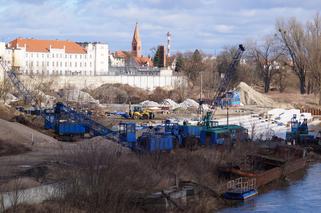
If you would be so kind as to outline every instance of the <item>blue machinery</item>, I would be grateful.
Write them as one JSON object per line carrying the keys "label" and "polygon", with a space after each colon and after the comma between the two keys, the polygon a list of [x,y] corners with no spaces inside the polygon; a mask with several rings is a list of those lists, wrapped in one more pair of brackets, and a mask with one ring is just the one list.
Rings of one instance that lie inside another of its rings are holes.
{"label": "blue machinery", "polygon": [[[113,131],[105,127],[92,119],[88,115],[76,111],[62,103],[57,103],[54,110],[46,110],[40,109],[40,114],[45,120],[44,128],[49,129],[54,129],[57,134],[61,136],[66,136],[83,135],[88,132],[95,136],[99,135],[102,136],[107,136],[113,133]],[[37,100],[23,84],[18,78],[14,70],[9,69],[6,65],[2,58],[0,56],[0,63],[9,78],[14,86],[23,97],[26,103],[30,103],[34,102],[37,108],[41,108]]]}
{"label": "blue machinery", "polygon": [[[170,151],[178,147],[188,147],[198,145],[206,146],[219,145],[230,143],[231,144],[240,141],[246,141],[248,137],[247,129],[237,125],[217,125],[217,123],[210,122],[209,118],[211,113],[208,113],[204,118],[204,123],[201,125],[190,125],[186,124],[180,125],[166,121],[164,126],[159,126],[149,129],[141,134],[143,135],[137,138],[136,133],[136,123],[130,122],[124,123],[120,123],[119,134],[119,141],[134,150],[139,151],[155,152],[156,151]],[[196,143],[191,144],[191,141]]]}
{"label": "blue machinery", "polygon": [[[177,146],[187,146],[188,142],[188,139],[192,138],[197,140],[202,145],[224,144],[227,141],[233,141],[241,132],[246,137],[247,133],[244,128],[236,125],[222,126],[216,125],[210,121],[211,114],[208,112],[203,121],[203,125],[180,125],[168,122],[165,122],[164,131],[161,127],[151,128],[143,133],[140,137],[136,137],[136,123],[121,123],[119,126],[118,139],[121,144],[127,146],[136,151],[145,151],[149,152],[162,151],[171,151]],[[60,102],[55,105],[54,109],[48,110],[40,110],[40,115],[44,118],[45,122],[44,127],[47,129],[54,129],[58,135],[70,137],[75,136],[81,136],[87,133],[89,133],[94,136],[102,136],[106,137],[113,136],[117,133],[113,131],[90,118],[90,116],[76,111],[70,107]],[[0,62],[2,66],[15,87],[24,98],[27,103],[35,102],[36,106],[39,104],[36,99],[27,89],[17,77],[15,71],[8,69],[1,60]],[[240,44],[240,48],[237,56],[232,60],[236,63],[230,66],[233,68],[236,64],[244,48]]]}
{"label": "blue machinery", "polygon": [[307,123],[307,119],[304,119],[302,123],[298,121],[296,115],[294,114],[292,119],[291,120],[291,130],[290,132],[286,132],[286,140],[290,142],[307,142],[311,141],[311,142],[315,139],[314,136],[309,134],[309,131]]}
{"label": "blue machinery", "polygon": [[224,75],[224,76],[219,85],[215,93],[213,106],[214,105],[216,105],[221,102],[221,99],[223,99],[225,95],[225,91],[227,91],[230,89],[231,85],[232,78],[235,73],[236,68],[239,63],[245,49],[242,44],[240,44],[238,49],[234,56],[233,57],[232,61]]}

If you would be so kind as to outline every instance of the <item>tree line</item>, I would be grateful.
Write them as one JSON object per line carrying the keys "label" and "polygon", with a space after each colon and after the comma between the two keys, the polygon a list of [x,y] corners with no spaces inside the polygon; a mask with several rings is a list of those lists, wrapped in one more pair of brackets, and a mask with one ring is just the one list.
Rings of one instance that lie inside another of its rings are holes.
{"label": "tree line", "polygon": [[[298,91],[302,94],[313,94],[318,95],[319,103],[321,105],[321,17],[318,12],[313,18],[304,24],[294,17],[289,19],[277,19],[275,26],[275,30],[270,34],[265,36],[258,41],[252,40],[245,43],[246,51],[241,62],[236,71],[233,81],[236,83],[244,81],[250,84],[260,82],[263,87],[263,92],[268,93],[271,89],[271,85],[276,86],[279,91],[283,92],[287,86],[286,82],[288,75],[294,75],[297,79],[299,83]],[[193,52],[179,53],[175,54],[176,66],[175,71],[180,72],[186,75],[192,85],[200,85],[200,72],[204,76],[203,89],[209,93],[217,87],[219,80],[226,70],[234,55],[237,49],[235,45],[231,47],[225,47],[217,56],[207,55],[198,49]]]}

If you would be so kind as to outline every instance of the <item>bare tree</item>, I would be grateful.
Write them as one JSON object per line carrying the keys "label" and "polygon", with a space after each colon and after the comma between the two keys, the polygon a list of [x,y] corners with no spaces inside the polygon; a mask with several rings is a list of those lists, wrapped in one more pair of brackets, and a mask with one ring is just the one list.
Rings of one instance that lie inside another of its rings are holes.
{"label": "bare tree", "polygon": [[306,79],[308,64],[307,35],[303,25],[298,21],[294,18],[290,18],[286,23],[282,20],[278,20],[276,26],[278,30],[278,34],[276,34],[280,40],[283,44],[283,46],[291,60],[291,63],[287,63],[292,67],[292,69],[299,79],[300,83],[300,90],[301,94],[306,94]]}
{"label": "bare tree", "polygon": [[321,104],[321,17],[319,13],[317,13],[313,21],[307,23],[308,49],[308,56],[309,54],[308,60],[308,64],[310,72],[309,72],[311,80],[312,79],[313,79],[312,83],[312,87],[315,93],[319,95],[319,104]]}
{"label": "bare tree", "polygon": [[273,77],[277,72],[279,72],[280,65],[278,61],[284,53],[280,50],[279,45],[276,39],[272,36],[267,36],[264,40],[262,44],[259,44],[261,45],[255,43],[252,47],[249,54],[252,59],[256,65],[257,69],[257,70],[262,78],[264,85],[264,93],[268,93],[270,89],[270,85]]}

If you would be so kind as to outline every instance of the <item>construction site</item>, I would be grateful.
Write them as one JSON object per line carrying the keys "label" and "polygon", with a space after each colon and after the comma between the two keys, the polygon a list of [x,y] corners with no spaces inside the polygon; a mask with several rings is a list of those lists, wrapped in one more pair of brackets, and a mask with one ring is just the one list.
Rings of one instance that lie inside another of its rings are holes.
{"label": "construction site", "polygon": [[1,60],[1,65],[4,70],[7,86],[11,88],[12,93],[7,92],[0,105],[0,211],[19,212],[27,209],[38,212],[48,211],[57,212],[103,212],[107,209],[111,212],[167,212],[203,212],[216,211],[229,205],[237,200],[245,200],[259,194],[272,184],[298,171],[304,170],[309,163],[319,160],[321,132],[320,108],[315,105],[301,103],[310,103],[314,96],[306,96],[303,101],[292,97],[280,98],[277,93],[264,94],[243,82],[231,84],[245,48],[240,44],[209,101],[202,97],[202,85],[198,95],[175,102],[167,92],[167,98],[161,99],[160,93],[166,90],[157,89],[148,94],[145,90],[122,84],[106,84],[94,89],[60,88],[55,90],[52,82],[30,83],[38,80],[22,78],[15,67],[9,67]]}

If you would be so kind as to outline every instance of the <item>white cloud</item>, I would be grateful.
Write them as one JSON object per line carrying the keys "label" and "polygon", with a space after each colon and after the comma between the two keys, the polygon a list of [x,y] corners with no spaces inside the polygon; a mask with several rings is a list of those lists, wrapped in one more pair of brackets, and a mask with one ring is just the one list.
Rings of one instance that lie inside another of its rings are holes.
{"label": "white cloud", "polygon": [[234,26],[222,24],[217,24],[219,25],[215,25],[214,28],[215,31],[221,33],[228,33],[232,32],[232,31],[234,27]]}
{"label": "white cloud", "polygon": [[111,49],[125,49],[129,47],[134,26],[136,21],[140,22],[141,35],[145,51],[165,41],[165,35],[168,30],[173,34],[173,50],[190,50],[198,48],[211,52],[224,46],[237,44],[249,38],[258,39],[268,33],[273,33],[276,18],[295,16],[304,23],[314,15],[321,7],[321,1],[311,0],[300,1],[296,0],[255,0],[176,0],[58,0],[0,0],[0,38],[8,40],[17,37],[60,38],[74,40],[100,41],[109,43]]}

